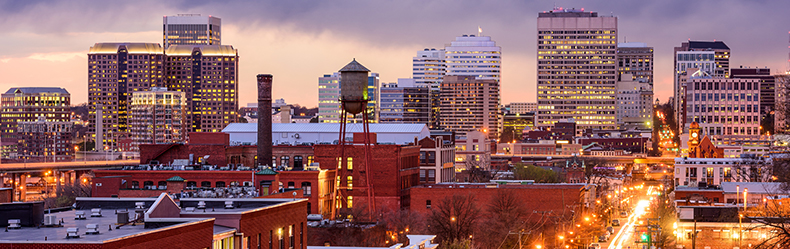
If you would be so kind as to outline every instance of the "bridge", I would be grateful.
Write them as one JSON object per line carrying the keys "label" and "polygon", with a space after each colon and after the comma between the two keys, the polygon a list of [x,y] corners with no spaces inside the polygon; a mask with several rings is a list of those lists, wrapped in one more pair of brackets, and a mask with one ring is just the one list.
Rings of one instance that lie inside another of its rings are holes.
{"label": "bridge", "polygon": [[60,171],[83,170],[99,169],[114,168],[126,166],[134,166],[139,165],[139,160],[114,160],[112,161],[87,161],[65,162],[50,162],[28,163],[8,163],[0,164],[0,173],[17,173],[40,172],[53,170]]}
{"label": "bridge", "polygon": [[[645,157],[623,156],[600,156],[584,155],[580,158],[592,158],[604,160],[614,163],[620,163],[627,164],[631,163],[638,164],[656,164],[660,163],[674,165],[674,161],[675,157]],[[557,162],[560,161],[564,161],[576,157],[571,155],[525,154],[491,154],[491,160],[505,160],[513,158],[521,158],[522,161],[544,161],[549,160]]]}

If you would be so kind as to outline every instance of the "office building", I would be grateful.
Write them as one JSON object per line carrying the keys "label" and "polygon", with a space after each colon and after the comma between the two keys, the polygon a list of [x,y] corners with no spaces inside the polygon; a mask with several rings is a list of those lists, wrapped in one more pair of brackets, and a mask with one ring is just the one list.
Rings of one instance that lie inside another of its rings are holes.
{"label": "office building", "polygon": [[128,120],[128,106],[133,92],[145,90],[155,86],[163,86],[165,74],[163,64],[165,57],[163,48],[158,43],[97,43],[90,48],[88,55],[88,101],[90,118],[89,133],[96,143],[96,148],[102,151],[106,143],[110,147],[117,147],[116,140],[128,136],[129,129]]}
{"label": "office building", "polygon": [[732,68],[730,71],[730,78],[747,79],[758,79],[760,84],[760,114],[762,118],[761,123],[764,128],[760,133],[767,133],[765,132],[775,133],[772,128],[774,127],[772,119],[766,120],[764,118],[770,117],[769,114],[774,114],[776,102],[776,79],[774,75],[771,75],[770,68],[747,68],[741,67],[739,68]]}
{"label": "office building", "polygon": [[39,117],[45,117],[46,120],[54,122],[66,122],[70,120],[70,94],[66,89],[57,87],[14,87],[3,93],[0,102],[2,105],[2,115],[0,118],[0,141],[2,144],[2,158],[16,158],[18,149],[17,146],[19,140],[18,136],[18,122],[28,122],[37,121]]}
{"label": "office building", "polygon": [[431,117],[431,105],[430,88],[416,86],[414,79],[398,79],[398,83],[384,83],[381,88],[380,117],[380,123],[395,123],[418,124],[429,124]]}
{"label": "office building", "polygon": [[690,41],[682,43],[680,47],[674,47],[674,94],[673,103],[675,110],[675,114],[679,127],[685,127],[686,103],[686,82],[691,75],[700,70],[713,77],[721,77],[725,78],[729,77],[729,64],[730,48],[722,41]]}
{"label": "office building", "polygon": [[499,133],[498,116],[498,110],[500,103],[499,81],[495,79],[480,79],[473,76],[453,76],[447,75],[443,80],[440,91],[440,110],[439,121],[442,128],[456,132],[462,135],[472,131],[478,131],[488,134],[489,138],[497,138]]}
{"label": "office building", "polygon": [[506,112],[509,114],[524,114],[537,111],[537,102],[512,102],[512,103],[505,105]]}
{"label": "office building", "polygon": [[619,128],[651,128],[650,124],[653,116],[653,93],[652,84],[645,82],[640,82],[630,74],[622,74],[619,81],[617,81],[616,93],[617,105],[616,103],[617,117],[617,124]]}
{"label": "office building", "polygon": [[503,114],[502,119],[502,125],[500,137],[500,141],[505,142],[520,141],[525,129],[530,130],[534,127],[534,120],[535,116],[533,111],[525,114],[517,113],[509,113]]}
{"label": "office building", "polygon": [[210,16],[206,17],[199,14],[180,14],[173,16],[163,16],[163,39],[164,48],[168,48],[172,45],[221,45],[221,18]]}
{"label": "office building", "polygon": [[186,99],[187,132],[219,132],[230,123],[237,122],[238,96],[238,51],[229,45],[170,45],[165,52],[167,56],[165,68],[167,81],[166,85],[169,90],[184,92]]}
{"label": "office building", "polygon": [[624,43],[618,43],[617,51],[618,69],[618,73],[621,77],[624,74],[631,74],[635,81],[648,83],[652,86],[654,81],[653,80],[654,52],[653,47],[648,47],[646,43],[636,42],[628,42]]}
{"label": "office building", "polygon": [[738,79],[715,77],[710,77],[703,71],[697,71],[687,82],[687,110],[685,130],[689,131],[691,122],[698,122],[703,134],[709,135],[715,144],[734,144],[738,141],[760,139],[760,84],[759,79]]}
{"label": "office building", "polygon": [[790,111],[790,103],[788,103],[789,99],[788,100],[787,95],[790,91],[790,74],[778,74],[774,75],[775,81],[775,105],[774,126],[775,134],[786,134],[790,131],[790,127],[786,119]]}
{"label": "office building", "polygon": [[[339,71],[331,74],[327,74],[319,78],[319,106],[318,119],[320,123],[339,123],[341,111],[340,104],[340,81],[341,79]],[[379,73],[371,73],[368,77],[368,101],[367,105],[368,119],[371,124],[379,121],[379,104],[378,100],[380,95],[379,88]],[[353,116],[349,114],[347,121],[353,123],[362,123],[363,120],[361,114]]]}
{"label": "office building", "polygon": [[66,121],[47,120],[46,116],[38,116],[37,121],[23,121],[17,123],[17,127],[18,149],[17,153],[18,157],[23,159],[28,162],[43,162],[70,161],[74,159],[75,154],[75,149],[72,145],[72,135],[73,123]]}
{"label": "office building", "polygon": [[463,76],[471,76],[485,80],[500,80],[501,58],[501,49],[489,36],[462,35],[451,42],[450,46],[445,46],[446,75]]}
{"label": "office building", "polygon": [[615,91],[618,72],[616,59],[618,22],[615,16],[600,16],[595,12],[572,9],[555,8],[551,11],[538,13],[537,24],[537,57],[537,85],[538,111],[535,124],[539,127],[550,127],[559,120],[575,119],[577,126],[577,134],[586,129],[616,129]]}
{"label": "office building", "polygon": [[181,142],[185,142],[186,132],[186,117],[185,113],[186,105],[186,98],[184,92],[174,91],[169,91],[163,87],[153,87],[148,91],[133,92],[130,107],[130,134],[132,141],[132,145],[135,149],[141,144],[165,144]]}
{"label": "office building", "polygon": [[432,48],[430,49],[427,48],[417,52],[417,56],[413,58],[413,78],[416,86],[423,86],[428,87],[430,92],[431,116],[429,125],[432,129],[439,127],[438,121],[439,105],[439,91],[441,83],[446,72],[445,50]]}

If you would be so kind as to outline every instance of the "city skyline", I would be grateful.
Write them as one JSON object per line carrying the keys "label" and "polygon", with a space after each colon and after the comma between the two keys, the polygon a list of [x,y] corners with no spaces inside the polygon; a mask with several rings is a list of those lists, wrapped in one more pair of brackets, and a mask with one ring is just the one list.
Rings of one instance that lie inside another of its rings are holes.
{"label": "city skyline", "polygon": [[[479,28],[502,48],[502,103],[535,101],[536,23],[538,12],[552,10],[554,3],[540,2],[518,3],[507,1],[493,3],[444,1],[375,3],[352,1],[325,3],[282,2],[260,3],[244,2],[185,2],[172,4],[155,2],[142,4],[120,3],[111,12],[90,1],[65,2],[55,1],[33,2],[12,1],[0,3],[1,22],[6,28],[0,32],[6,39],[0,43],[0,88],[5,89],[24,86],[65,87],[72,95],[72,104],[87,103],[87,55],[90,47],[97,42],[162,42],[162,16],[190,13],[223,18],[223,43],[235,45],[242,60],[239,69],[240,106],[254,102],[255,74],[270,73],[278,78],[272,97],[310,107],[317,106],[315,79],[355,57],[380,73],[382,83],[396,82],[398,78],[409,78],[412,74],[411,60],[416,52],[425,48],[440,48],[463,34],[477,34]],[[672,1],[650,2],[567,1],[555,3],[560,6],[598,12],[602,16],[613,15],[619,18],[618,42],[643,42],[655,49],[655,96],[665,103],[672,92],[672,49],[687,40],[725,41],[732,50],[731,67],[768,67],[776,74],[787,70],[789,18],[781,13],[790,3],[777,1],[750,2],[730,1],[710,1],[692,2]],[[477,10],[472,18],[456,13],[470,9]],[[48,74],[35,73],[46,67]],[[133,15],[121,15],[117,13],[140,13]]]}

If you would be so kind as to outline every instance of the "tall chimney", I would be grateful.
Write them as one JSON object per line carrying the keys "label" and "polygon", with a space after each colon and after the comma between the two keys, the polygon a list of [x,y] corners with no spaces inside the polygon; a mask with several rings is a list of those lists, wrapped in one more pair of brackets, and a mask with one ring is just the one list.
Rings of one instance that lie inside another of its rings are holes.
{"label": "tall chimney", "polygon": [[272,74],[257,74],[258,90],[258,118],[257,145],[258,165],[275,166],[271,165],[272,151],[272,93]]}

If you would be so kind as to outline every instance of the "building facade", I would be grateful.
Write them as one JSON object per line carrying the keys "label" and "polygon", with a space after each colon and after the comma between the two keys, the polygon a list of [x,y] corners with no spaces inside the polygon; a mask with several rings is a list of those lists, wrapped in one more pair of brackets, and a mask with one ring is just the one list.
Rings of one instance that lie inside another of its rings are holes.
{"label": "building facade", "polygon": [[174,16],[163,16],[163,42],[165,49],[172,45],[221,45],[221,18],[210,16],[206,17],[199,14],[181,14]]}
{"label": "building facade", "polygon": [[472,76],[478,79],[500,81],[501,57],[501,49],[489,36],[462,35],[451,42],[450,46],[445,46],[446,75],[465,76]]}
{"label": "building facade", "polygon": [[512,103],[505,105],[508,114],[525,114],[531,112],[536,112],[537,110],[537,106],[538,106],[537,102],[512,102]]}
{"label": "building facade", "polygon": [[420,149],[420,184],[448,182],[455,182],[455,176],[456,174],[454,162],[455,158],[455,145],[451,141],[445,140],[441,136],[433,138],[426,137],[419,141]]}
{"label": "building facade", "polygon": [[37,121],[39,117],[45,117],[46,120],[57,122],[66,122],[70,120],[70,94],[66,89],[54,87],[15,87],[2,94],[0,102],[2,105],[2,116],[0,116],[0,144],[2,144],[2,158],[16,158],[18,149],[18,122],[30,122]]}
{"label": "building facade", "polygon": [[571,9],[556,8],[552,11],[539,13],[537,20],[537,41],[537,87],[538,109],[536,125],[540,127],[551,127],[555,122],[571,118],[575,119],[579,129],[577,133],[587,128],[600,129],[616,129],[615,90],[618,72],[616,55],[618,26],[616,17],[612,16],[606,17],[598,16],[598,13]]}
{"label": "building facade", "polygon": [[646,83],[649,83],[652,88],[653,82],[654,52],[653,47],[648,47],[646,43],[636,42],[627,42],[625,43],[618,43],[617,51],[618,71],[619,75],[627,74],[631,74],[635,81]]}
{"label": "building facade", "polygon": [[23,121],[17,123],[17,129],[18,147],[17,156],[31,162],[44,162],[67,161],[74,160],[75,153],[75,149],[72,145],[72,134],[73,124],[68,121],[60,121],[48,120],[43,116],[39,116],[36,121]]}
{"label": "building facade", "polygon": [[170,45],[166,51],[166,85],[169,90],[185,92],[186,102],[187,132],[219,132],[230,123],[237,122],[238,98],[238,51],[229,45]]}
{"label": "building facade", "polygon": [[133,92],[130,109],[131,115],[130,122],[130,133],[132,140],[133,147],[137,147],[140,144],[164,144],[181,142],[185,141],[186,135],[186,117],[185,113],[186,105],[186,98],[184,92],[174,91],[169,91],[165,88],[152,87],[150,91]]}
{"label": "building facade", "polygon": [[[340,86],[341,77],[339,71],[331,74],[327,74],[319,78],[319,87],[318,122],[323,123],[339,123],[341,119]],[[379,87],[379,73],[371,73],[368,77],[368,95],[369,101],[367,105],[368,118],[370,123],[376,123],[379,119],[379,101],[380,96]],[[353,123],[362,123],[363,120],[361,116],[353,116],[348,113],[348,122]]]}
{"label": "building facade", "polygon": [[498,109],[500,102],[499,81],[491,79],[477,79],[472,76],[451,76],[447,75],[444,79],[441,86],[440,95],[440,110],[439,121],[442,128],[451,130],[461,134],[472,131],[480,131],[485,133],[494,139],[499,134],[498,115]]}
{"label": "building facade", "polygon": [[653,115],[653,93],[652,84],[638,81],[629,73],[621,74],[621,78],[617,83],[616,89],[617,93],[616,96],[617,124],[619,128],[635,127],[638,128],[649,128]]}
{"label": "building facade", "polygon": [[145,90],[157,86],[163,86],[165,82],[165,69],[163,63],[165,59],[164,50],[158,43],[97,43],[90,48],[88,55],[88,100],[90,121],[88,134],[95,140],[97,150],[103,150],[104,146],[117,147],[116,141],[128,136],[129,130],[129,104],[133,92]]}
{"label": "building facade", "polygon": [[762,135],[767,132],[774,133],[776,131],[767,129],[775,126],[772,125],[767,125],[773,123],[773,120],[765,120],[765,118],[770,118],[769,114],[775,114],[776,106],[776,96],[777,92],[776,83],[776,79],[773,74],[772,76],[769,68],[734,68],[730,70],[730,78],[745,79],[758,79],[760,84],[760,114],[762,118],[761,123],[764,128],[761,132]]}
{"label": "building facade", "polygon": [[674,102],[675,114],[679,127],[685,127],[686,120],[685,117],[687,111],[686,98],[687,81],[691,75],[698,71],[702,71],[708,75],[715,77],[721,77],[725,78],[729,77],[729,64],[730,48],[722,41],[690,41],[682,43],[680,47],[674,47],[674,64],[675,68],[674,73]]}
{"label": "building facade", "polygon": [[698,122],[703,133],[710,135],[711,139],[719,143],[728,144],[743,140],[752,140],[760,138],[760,84],[758,79],[741,79],[709,77],[699,73],[691,78],[687,84],[686,92],[687,102],[686,126],[684,130],[688,131],[692,122]]}
{"label": "building facade", "polygon": [[431,91],[429,87],[420,87],[415,85],[414,79],[398,79],[398,83],[382,84],[381,90],[380,119],[380,123],[396,123],[419,124],[429,124],[431,119]]}

